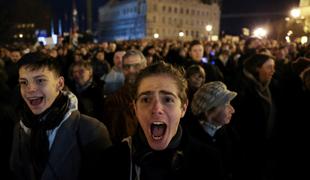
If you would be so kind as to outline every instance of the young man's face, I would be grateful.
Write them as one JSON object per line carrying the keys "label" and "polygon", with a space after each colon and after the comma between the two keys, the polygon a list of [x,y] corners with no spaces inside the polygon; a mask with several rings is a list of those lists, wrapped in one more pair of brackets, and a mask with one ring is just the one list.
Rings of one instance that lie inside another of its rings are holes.
{"label": "young man's face", "polygon": [[178,95],[179,90],[174,79],[165,75],[159,75],[157,76],[151,76],[146,78],[142,80],[138,88],[138,92],[137,99],[135,103],[135,111],[139,122],[143,130],[149,145],[152,149],[157,150],[162,150],[166,148],[169,144],[171,140],[175,135],[177,131],[180,120],[180,118],[184,116],[187,106],[187,104],[182,105],[180,99]]}
{"label": "young man's face", "polygon": [[204,51],[203,50],[203,46],[198,44],[196,45],[195,45],[191,48],[190,53],[191,58],[196,62],[200,62],[203,56]]}
{"label": "young man's face", "polygon": [[19,70],[19,79],[20,89],[21,95],[24,100],[32,112],[32,113],[36,115],[40,114],[50,107],[64,86],[64,78],[60,76],[58,78],[53,71],[48,70],[48,68],[43,68],[36,70],[32,70],[29,68],[21,67]]}

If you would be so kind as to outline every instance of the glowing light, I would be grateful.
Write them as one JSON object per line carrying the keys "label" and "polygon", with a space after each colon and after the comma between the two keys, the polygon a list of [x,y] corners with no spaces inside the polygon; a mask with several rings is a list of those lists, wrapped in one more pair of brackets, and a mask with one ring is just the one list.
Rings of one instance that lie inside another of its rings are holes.
{"label": "glowing light", "polygon": [[287,34],[287,36],[289,36],[293,34],[293,31],[291,30],[289,30]]}
{"label": "glowing light", "polygon": [[291,41],[289,36],[286,36],[285,38],[287,43],[290,43]]}
{"label": "glowing light", "polygon": [[302,36],[301,39],[301,44],[306,44],[308,41],[308,37],[306,36]]}
{"label": "glowing light", "polygon": [[216,35],[212,35],[211,38],[212,41],[218,41],[219,39],[220,38]]}
{"label": "glowing light", "polygon": [[267,33],[267,30],[261,27],[258,28],[253,31],[253,35],[256,37],[261,38],[266,37]]}
{"label": "glowing light", "polygon": [[211,30],[212,32],[213,26],[212,25],[206,25],[206,31],[210,32]]}
{"label": "glowing light", "polygon": [[158,33],[154,33],[153,37],[156,39],[159,38],[159,34]]}
{"label": "glowing light", "polygon": [[184,32],[179,32],[179,37],[183,37],[184,36]]}
{"label": "glowing light", "polygon": [[301,10],[299,8],[295,8],[291,10],[290,13],[293,18],[297,18],[301,16]]}

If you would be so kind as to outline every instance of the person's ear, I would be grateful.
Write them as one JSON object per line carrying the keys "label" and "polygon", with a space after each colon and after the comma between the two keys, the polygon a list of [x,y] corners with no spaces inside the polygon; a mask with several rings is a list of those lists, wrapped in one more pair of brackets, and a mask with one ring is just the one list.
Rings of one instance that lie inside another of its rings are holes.
{"label": "person's ear", "polygon": [[63,89],[65,85],[64,81],[64,77],[62,76],[61,75],[58,79],[57,87],[56,87],[58,91],[64,90]]}
{"label": "person's ear", "polygon": [[185,101],[187,102],[183,104],[181,108],[182,112],[181,113],[181,117],[184,117],[185,114],[188,106],[188,100]]}

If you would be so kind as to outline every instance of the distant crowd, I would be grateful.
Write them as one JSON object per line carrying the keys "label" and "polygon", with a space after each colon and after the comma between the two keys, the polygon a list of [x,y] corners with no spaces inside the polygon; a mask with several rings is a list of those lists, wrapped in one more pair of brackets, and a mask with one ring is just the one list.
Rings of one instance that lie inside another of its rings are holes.
{"label": "distant crowd", "polygon": [[168,179],[217,179],[230,180],[249,179],[254,180],[299,179],[309,177],[305,164],[308,152],[307,139],[309,132],[307,128],[310,88],[310,44],[279,42],[274,40],[249,37],[238,42],[226,39],[215,41],[139,40],[131,41],[92,43],[74,45],[61,42],[53,46],[14,44],[0,46],[0,111],[1,117],[0,136],[4,149],[0,160],[6,177],[13,179]]}

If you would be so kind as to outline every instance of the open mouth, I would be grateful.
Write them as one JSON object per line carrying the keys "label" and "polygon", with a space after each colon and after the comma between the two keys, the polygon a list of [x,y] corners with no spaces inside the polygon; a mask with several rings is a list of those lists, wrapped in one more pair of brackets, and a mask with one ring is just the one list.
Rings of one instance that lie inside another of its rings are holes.
{"label": "open mouth", "polygon": [[153,122],[151,125],[151,130],[152,138],[155,140],[159,140],[163,139],[165,133],[167,128],[167,125],[165,123],[161,122]]}
{"label": "open mouth", "polygon": [[35,106],[37,106],[42,103],[43,99],[43,97],[37,97],[33,98],[28,98],[28,100],[30,104],[30,105]]}

